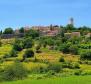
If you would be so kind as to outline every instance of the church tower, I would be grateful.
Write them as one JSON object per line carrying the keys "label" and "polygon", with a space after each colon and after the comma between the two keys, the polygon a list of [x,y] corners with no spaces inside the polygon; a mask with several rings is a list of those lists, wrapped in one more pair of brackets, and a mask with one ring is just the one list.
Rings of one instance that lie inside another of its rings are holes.
{"label": "church tower", "polygon": [[74,25],[74,19],[72,18],[69,19],[69,24]]}

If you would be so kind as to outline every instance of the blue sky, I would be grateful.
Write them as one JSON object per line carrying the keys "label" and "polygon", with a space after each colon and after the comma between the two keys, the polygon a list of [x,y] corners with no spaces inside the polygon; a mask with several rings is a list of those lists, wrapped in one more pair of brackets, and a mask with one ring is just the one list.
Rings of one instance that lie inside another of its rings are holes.
{"label": "blue sky", "polygon": [[73,17],[75,21],[75,26],[84,26],[82,25],[90,26],[91,28],[91,0],[0,0],[0,29],[2,29],[2,30],[7,27],[13,27],[14,29],[22,26],[26,26],[39,25],[48,25],[52,24],[65,25],[67,24],[70,17]]}

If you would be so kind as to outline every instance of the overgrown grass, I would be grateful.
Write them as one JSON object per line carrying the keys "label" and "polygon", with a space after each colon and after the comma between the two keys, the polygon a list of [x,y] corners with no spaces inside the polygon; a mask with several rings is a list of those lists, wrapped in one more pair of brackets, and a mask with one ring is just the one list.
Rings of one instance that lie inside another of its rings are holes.
{"label": "overgrown grass", "polygon": [[0,57],[1,57],[8,53],[12,50],[12,46],[8,44],[9,45],[2,45],[2,47],[0,47]]}

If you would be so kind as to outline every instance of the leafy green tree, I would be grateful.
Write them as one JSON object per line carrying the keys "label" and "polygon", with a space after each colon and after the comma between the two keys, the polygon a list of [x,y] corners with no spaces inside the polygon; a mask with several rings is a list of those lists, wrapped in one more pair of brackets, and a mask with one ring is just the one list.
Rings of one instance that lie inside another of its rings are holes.
{"label": "leafy green tree", "polygon": [[3,33],[6,34],[13,34],[14,32],[12,28],[6,28]]}
{"label": "leafy green tree", "polygon": [[72,24],[68,24],[66,27],[67,30],[75,30],[74,26]]}
{"label": "leafy green tree", "polygon": [[31,29],[27,32],[26,32],[25,36],[28,37],[32,37],[33,39],[37,37],[39,37],[39,31],[38,31]]}
{"label": "leafy green tree", "polygon": [[20,33],[24,33],[24,28],[22,26],[19,30]]}
{"label": "leafy green tree", "polygon": [[83,36],[90,32],[91,32],[91,28],[84,26],[83,27],[79,27],[78,30],[81,34]]}
{"label": "leafy green tree", "polygon": [[65,44],[61,44],[63,45],[60,45],[59,50],[63,52],[64,53],[68,53],[69,51],[69,45]]}
{"label": "leafy green tree", "polygon": [[48,38],[47,40],[46,38],[47,43],[49,46],[53,46],[54,44],[54,40],[52,38]]}
{"label": "leafy green tree", "polygon": [[13,45],[13,49],[17,51],[21,51],[24,47],[24,44],[22,39],[16,39]]}
{"label": "leafy green tree", "polygon": [[73,44],[79,44],[81,42],[82,38],[80,37],[73,37],[69,39],[68,38],[67,42],[71,42]]}
{"label": "leafy green tree", "polygon": [[79,48],[75,45],[73,45],[69,47],[69,51],[72,55],[73,54],[77,55],[78,53]]}
{"label": "leafy green tree", "polygon": [[33,42],[31,38],[30,37],[22,39],[25,41],[23,41],[24,45],[24,48],[32,48],[33,44]]}

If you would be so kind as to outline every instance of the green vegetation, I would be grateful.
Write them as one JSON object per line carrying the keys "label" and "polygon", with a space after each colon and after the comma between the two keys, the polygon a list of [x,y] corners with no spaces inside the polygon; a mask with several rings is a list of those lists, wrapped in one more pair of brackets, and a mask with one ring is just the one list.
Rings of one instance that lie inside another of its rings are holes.
{"label": "green vegetation", "polygon": [[48,83],[53,84],[90,84],[91,82],[91,76],[74,76],[72,77],[68,77],[64,78],[66,77],[61,78],[49,79],[35,80],[30,80],[30,79],[19,81],[10,82],[2,83],[0,84],[50,84]]}
{"label": "green vegetation", "polygon": [[[91,80],[87,79],[91,77],[87,75],[91,75],[91,38],[89,37],[85,37],[83,36],[89,32],[85,32],[85,30],[91,31],[89,28],[85,29],[80,28],[76,29],[73,25],[67,25],[66,27],[60,28],[63,32],[60,32],[58,35],[54,36],[40,36],[40,34],[38,31],[30,29],[29,31],[24,31],[24,27],[19,30],[20,33],[24,33],[24,37],[20,38],[4,39],[0,39],[0,80],[1,84],[13,84],[22,83],[20,80],[22,79],[24,83],[38,84],[38,81],[40,84],[43,83],[44,79],[46,80],[45,84],[49,83],[58,84],[62,83],[63,84],[75,84],[76,81],[78,81],[78,84],[89,84],[88,80],[89,81]],[[69,38],[65,36],[65,33],[70,33],[75,31],[79,31],[81,34],[81,36],[73,36],[69,37]],[[12,34],[13,32],[10,28],[6,28],[8,29],[5,29],[5,34]],[[15,82],[7,82],[10,81],[15,81],[13,80],[18,80]],[[50,26],[51,30],[53,30],[52,26]],[[87,81],[84,81],[85,80]]]}
{"label": "green vegetation", "polygon": [[12,28],[6,28],[4,32],[2,33],[7,34],[13,34],[14,32]]}
{"label": "green vegetation", "polygon": [[15,80],[19,79],[17,80],[22,79],[26,77],[27,77],[27,71],[21,63],[16,62],[16,63],[13,64],[7,67],[6,66],[4,72],[1,72],[2,77],[1,75],[2,80],[11,81],[11,80]]}

